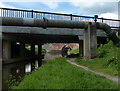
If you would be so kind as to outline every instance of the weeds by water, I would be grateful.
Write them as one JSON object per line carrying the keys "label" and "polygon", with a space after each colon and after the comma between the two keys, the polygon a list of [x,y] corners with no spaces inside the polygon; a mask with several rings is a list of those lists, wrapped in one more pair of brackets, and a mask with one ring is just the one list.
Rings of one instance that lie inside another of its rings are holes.
{"label": "weeds by water", "polygon": [[9,77],[7,81],[8,87],[8,89],[10,89],[14,86],[18,86],[21,81],[22,81],[23,77],[20,76],[16,77],[12,75],[9,75]]}

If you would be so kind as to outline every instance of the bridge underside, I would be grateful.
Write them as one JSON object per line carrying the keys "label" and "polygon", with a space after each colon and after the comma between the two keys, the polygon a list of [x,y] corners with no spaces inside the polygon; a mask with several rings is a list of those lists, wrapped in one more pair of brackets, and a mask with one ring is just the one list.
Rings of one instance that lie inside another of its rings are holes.
{"label": "bridge underside", "polygon": [[[42,45],[45,43],[79,43],[80,54],[81,56],[85,56],[86,60],[90,58],[92,56],[94,56],[96,47],[94,46],[97,46],[96,43],[97,38],[99,39],[104,38],[106,38],[106,33],[101,30],[97,30],[97,34],[96,32],[94,32],[90,34],[90,30],[66,28],[49,28],[45,29],[37,27],[31,27],[13,26],[0,26],[0,27],[2,30],[3,49],[3,60],[8,60],[12,59],[16,57],[20,58],[21,61],[21,58],[26,59],[26,54],[30,54],[29,56],[33,55],[35,58],[35,45],[38,45],[38,56],[41,56]],[[25,46],[25,44],[30,44],[31,46],[31,51],[28,53],[26,53]],[[16,45],[17,42],[20,42],[20,45]],[[40,57],[36,57],[40,59],[42,58]],[[94,36],[95,35],[97,35],[97,37]],[[91,50],[93,51],[89,51],[89,49]],[[18,51],[15,51],[16,50]]]}
{"label": "bridge underside", "polygon": [[[32,43],[30,42],[41,43],[79,43],[79,40],[83,40],[84,38],[84,29],[78,29],[62,28],[49,28],[45,29],[37,27],[30,27],[14,26],[0,26],[0,27],[2,30],[2,38],[4,39],[16,41],[22,41],[26,43]],[[104,33],[102,30],[97,30],[97,36],[100,37],[106,37],[105,31]]]}
{"label": "bridge underside", "polygon": [[[14,41],[18,41],[28,43],[34,43],[38,44],[41,43],[79,43],[79,39],[77,35],[76,36],[72,35],[73,36],[67,35],[58,35],[60,36],[56,35],[44,35],[30,34],[17,34],[13,33],[15,34],[11,33],[7,34],[9,33],[3,33],[2,35],[3,37],[2,38],[6,40]],[[82,37],[81,35],[81,41],[82,39],[83,35]]]}

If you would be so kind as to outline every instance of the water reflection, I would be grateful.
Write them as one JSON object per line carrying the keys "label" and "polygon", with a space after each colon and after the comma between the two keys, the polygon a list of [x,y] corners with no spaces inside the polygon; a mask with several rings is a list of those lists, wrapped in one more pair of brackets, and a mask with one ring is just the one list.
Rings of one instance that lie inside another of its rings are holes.
{"label": "water reflection", "polygon": [[45,54],[47,55],[45,55],[43,60],[50,60],[55,58],[62,57],[61,54],[61,50],[52,50],[48,53]]}
{"label": "water reflection", "polygon": [[25,74],[27,72],[31,72],[31,64],[30,63],[26,65],[25,66]]}
{"label": "water reflection", "polygon": [[28,74],[35,70],[36,70],[42,65],[40,64],[44,63],[44,61],[53,59],[59,57],[61,57],[61,52],[59,51],[53,51],[55,50],[51,51],[51,52],[46,54],[43,60],[43,62],[41,60],[27,60],[20,62],[9,64],[7,64],[3,65],[3,89],[7,89],[9,86],[8,81],[10,77],[10,76],[14,76],[18,82],[20,80],[19,77],[22,77],[26,74]]}
{"label": "water reflection", "polygon": [[35,61],[28,62],[28,61],[14,63],[5,65],[3,65],[3,89],[4,89],[8,88],[9,82],[8,84],[8,80],[11,80],[10,77],[11,76],[15,77],[18,82],[20,80],[19,77],[23,77],[26,73],[30,73],[31,72],[35,69],[38,69],[39,65],[40,64],[42,63],[37,60]]}

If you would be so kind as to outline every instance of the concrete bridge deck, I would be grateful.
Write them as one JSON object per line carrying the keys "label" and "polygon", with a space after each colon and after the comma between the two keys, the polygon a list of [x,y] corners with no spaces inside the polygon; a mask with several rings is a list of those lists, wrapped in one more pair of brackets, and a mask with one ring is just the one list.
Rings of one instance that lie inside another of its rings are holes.
{"label": "concrete bridge deck", "polygon": [[[26,43],[32,41],[36,41],[36,43],[42,42],[45,43],[45,42],[50,43],[48,42],[53,43],[78,43],[79,40],[83,40],[84,33],[84,29],[77,29],[61,28],[49,28],[45,29],[38,27],[30,27],[14,26],[0,26],[0,27],[2,30],[2,38],[4,39],[18,41],[26,41]],[[106,37],[106,33],[102,30],[98,29],[97,32],[97,36],[100,37]],[[78,37],[79,35],[79,39]]]}

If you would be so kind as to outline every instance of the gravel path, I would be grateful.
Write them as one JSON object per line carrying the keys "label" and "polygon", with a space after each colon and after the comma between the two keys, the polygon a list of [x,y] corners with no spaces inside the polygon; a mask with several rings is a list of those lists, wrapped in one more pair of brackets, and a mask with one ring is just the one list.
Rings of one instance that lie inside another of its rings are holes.
{"label": "gravel path", "polygon": [[66,61],[72,64],[77,66],[78,67],[82,68],[86,70],[94,73],[105,77],[108,79],[109,79],[115,82],[118,82],[118,77],[114,77],[100,72],[95,72],[97,71],[92,70],[87,67],[80,65],[79,65],[75,62],[71,60],[68,60]]}

